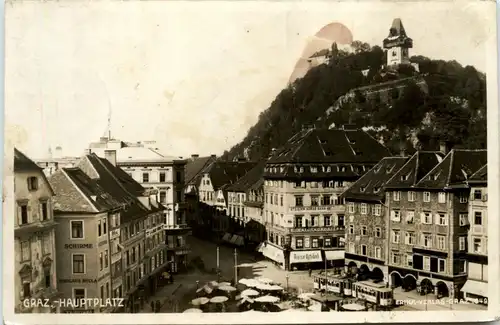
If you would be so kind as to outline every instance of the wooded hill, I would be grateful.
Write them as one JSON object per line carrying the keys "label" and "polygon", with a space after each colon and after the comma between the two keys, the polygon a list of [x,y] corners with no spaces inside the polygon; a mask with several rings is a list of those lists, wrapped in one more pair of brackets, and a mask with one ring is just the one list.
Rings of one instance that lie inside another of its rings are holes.
{"label": "wooded hill", "polygon": [[[382,140],[394,154],[399,153],[401,143],[406,143],[406,149],[409,154],[417,148],[428,150],[437,149],[440,140],[447,140],[454,148],[486,148],[486,76],[471,66],[464,67],[455,61],[434,60],[421,56],[412,56],[411,61],[419,64],[419,72],[409,65],[401,66],[396,73],[388,73],[383,66],[386,61],[384,51],[379,47],[356,41],[352,45],[353,52],[338,50],[335,44],[329,49],[329,62],[313,68],[302,78],[289,85],[278,94],[270,106],[259,115],[258,121],[249,131],[243,141],[224,153],[221,158],[230,160],[243,156],[246,147],[251,160],[257,160],[268,156],[273,148],[278,148],[305,125],[315,124],[317,128],[350,124],[365,128],[375,137]],[[355,91],[354,98],[339,106],[339,97],[358,87],[374,85],[387,81],[405,79],[407,84],[399,98],[389,103],[367,101],[361,92]],[[415,79],[407,77],[417,77],[425,80],[429,91],[425,91],[415,83]]]}

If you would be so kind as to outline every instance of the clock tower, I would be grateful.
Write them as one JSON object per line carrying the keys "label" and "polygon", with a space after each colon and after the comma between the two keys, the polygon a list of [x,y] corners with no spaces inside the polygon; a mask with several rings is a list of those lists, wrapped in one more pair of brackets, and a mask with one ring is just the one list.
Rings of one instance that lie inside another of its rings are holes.
{"label": "clock tower", "polygon": [[413,40],[407,36],[401,20],[400,18],[394,19],[391,27],[389,31],[389,36],[383,40],[383,48],[387,50],[387,67],[396,66],[402,64],[410,64],[409,55],[409,49],[412,48]]}

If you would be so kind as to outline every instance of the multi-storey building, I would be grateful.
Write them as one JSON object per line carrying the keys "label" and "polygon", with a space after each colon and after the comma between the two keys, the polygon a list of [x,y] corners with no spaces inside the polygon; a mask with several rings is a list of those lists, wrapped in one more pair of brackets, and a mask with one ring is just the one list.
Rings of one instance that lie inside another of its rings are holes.
{"label": "multi-storey building", "polygon": [[257,245],[261,243],[263,238],[264,229],[261,218],[263,203],[263,177],[265,162],[263,160],[232,185],[228,186],[228,214],[230,218],[230,225],[228,234],[225,239],[236,245],[247,245],[251,243]]}
{"label": "multi-storey building", "polygon": [[197,236],[201,236],[206,235],[206,229],[211,227],[206,224],[209,220],[202,218],[203,213],[208,214],[205,210],[211,209],[207,206],[202,206],[200,203],[199,188],[201,182],[202,172],[205,169],[216,160],[216,155],[213,155],[205,157],[200,157],[196,153],[187,162],[186,167],[185,184],[186,184],[184,192],[186,201],[186,217],[188,225],[193,229]]}
{"label": "multi-storey building", "polygon": [[446,149],[443,145],[440,152],[418,152],[412,156],[404,166],[400,168],[386,184],[386,205],[388,216],[386,225],[388,242],[386,254],[389,275],[389,282],[393,287],[401,285],[410,288],[415,287],[423,293],[435,293],[438,297],[445,296],[456,297],[461,286],[465,283],[467,274],[466,263],[468,224],[468,201],[470,190],[464,183],[470,176],[486,163],[486,150],[462,150],[454,149],[444,156]]}
{"label": "multi-storey building", "polygon": [[304,267],[324,267],[325,259],[332,266],[343,266],[344,252],[344,204],[339,197],[351,183],[355,181],[382,158],[390,155],[389,151],[364,131],[352,129],[317,129],[309,127],[296,134],[280,149],[276,151],[267,162],[264,174],[264,221],[268,238],[265,245],[258,248],[264,255],[283,267],[291,270]]}
{"label": "multi-storey building", "polygon": [[210,218],[213,220],[209,224],[213,227],[212,229],[222,235],[229,229],[229,219],[227,216],[228,192],[227,190],[228,186],[235,182],[241,177],[245,175],[249,170],[255,167],[256,163],[241,160],[236,162],[218,161],[213,163],[208,166],[201,172],[201,176],[199,188],[200,203],[213,207],[212,215],[204,216],[202,218]]}
{"label": "multi-storey building", "polygon": [[346,228],[345,235],[345,264],[347,273],[358,274],[362,277],[388,282],[388,268],[385,262],[387,258],[386,253],[387,238],[386,223],[386,210],[384,185],[407,161],[409,157],[385,157],[351,186],[341,196],[345,201],[345,224]]}
{"label": "multi-storey building", "polygon": [[53,190],[40,167],[17,149],[14,149],[14,183],[16,204],[14,228],[14,234],[15,264],[14,285],[15,313],[30,312],[43,313],[58,312],[57,308],[53,309],[41,306],[37,307],[32,304],[22,304],[27,299],[52,299],[58,296],[56,258],[55,231],[55,223],[53,213],[53,204],[52,199],[54,194]]}
{"label": "multi-storey building", "polygon": [[[60,249],[58,275],[61,292],[68,298],[126,298],[128,311],[137,310],[137,303],[149,294],[153,294],[158,284],[157,279],[162,270],[166,270],[167,262],[164,240],[163,223],[163,212],[165,208],[156,202],[156,195],[145,192],[144,188],[116,165],[116,156],[112,151],[106,153],[106,159],[90,154],[82,158],[76,167],[62,169],[51,176],[50,181],[56,193],[55,200],[55,209],[58,231],[57,245]],[[84,308],[86,312],[107,312],[116,311],[115,306]],[[152,244],[146,237],[148,232],[155,235],[156,239]],[[66,306],[65,312],[83,311]],[[154,227],[160,223],[160,229]],[[154,223],[149,222],[153,217]]]}
{"label": "multi-storey building", "polygon": [[187,237],[190,233],[186,218],[186,207],[184,198],[185,168],[187,161],[179,157],[166,156],[159,152],[153,141],[130,143],[103,136],[98,143],[90,143],[88,151],[104,157],[111,154],[119,167],[144,188],[149,191],[149,195],[156,195],[157,200],[164,209],[162,225],[155,223],[155,227],[159,230],[163,226],[165,244],[170,248],[168,252],[171,272],[177,272],[186,268],[187,258],[189,251],[187,244]]}
{"label": "multi-storey building", "polygon": [[[461,290],[464,294],[464,298],[472,302],[487,304],[488,294],[488,213],[487,204],[488,200],[487,183],[487,165],[484,165],[466,181],[470,187],[469,206],[468,216],[469,231],[466,243],[468,244],[467,267],[468,277],[467,281]],[[464,239],[458,239],[463,243]]]}

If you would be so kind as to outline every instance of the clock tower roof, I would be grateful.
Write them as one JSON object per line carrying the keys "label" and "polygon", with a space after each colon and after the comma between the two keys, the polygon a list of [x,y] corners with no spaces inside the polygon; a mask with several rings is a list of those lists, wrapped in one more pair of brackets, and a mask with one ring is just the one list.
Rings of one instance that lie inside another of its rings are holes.
{"label": "clock tower roof", "polygon": [[392,23],[389,33],[388,37],[384,39],[383,44],[384,48],[388,49],[389,48],[395,47],[412,48],[413,40],[407,36],[407,35],[402,22],[400,18],[395,18]]}

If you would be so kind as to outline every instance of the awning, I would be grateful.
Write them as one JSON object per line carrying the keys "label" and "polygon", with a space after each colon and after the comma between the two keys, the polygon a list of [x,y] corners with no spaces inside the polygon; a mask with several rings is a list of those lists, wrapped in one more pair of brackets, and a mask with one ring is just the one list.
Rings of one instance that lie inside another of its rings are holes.
{"label": "awning", "polygon": [[285,263],[284,262],[284,254],[282,250],[274,246],[268,244],[262,246],[262,254],[266,257],[281,264]]}
{"label": "awning", "polygon": [[465,284],[462,288],[461,291],[466,293],[470,293],[476,295],[482,296],[483,297],[488,298],[488,289],[487,282],[484,282],[472,280],[467,280]]}
{"label": "awning", "polygon": [[330,251],[325,251],[325,256],[327,260],[340,260],[345,258],[344,255],[345,251],[343,250],[328,250]]}
{"label": "awning", "polygon": [[321,253],[322,252],[318,250],[316,251],[292,251],[290,254],[290,263],[304,263],[315,262],[319,262],[323,261]]}
{"label": "awning", "polygon": [[222,241],[230,242],[231,238],[232,235],[228,233],[225,233],[222,239]]}

